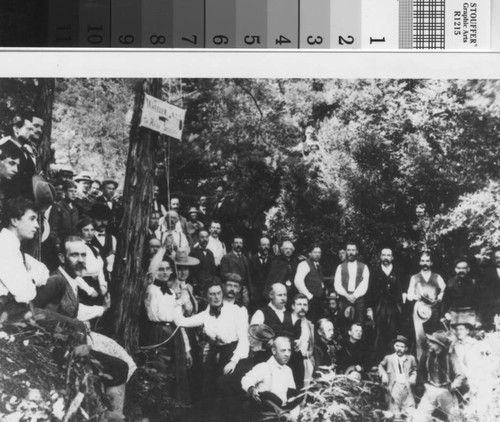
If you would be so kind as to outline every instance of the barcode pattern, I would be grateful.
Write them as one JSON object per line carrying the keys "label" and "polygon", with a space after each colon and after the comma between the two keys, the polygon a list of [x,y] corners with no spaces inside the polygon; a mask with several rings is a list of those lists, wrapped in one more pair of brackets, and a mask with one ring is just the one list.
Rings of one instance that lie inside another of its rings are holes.
{"label": "barcode pattern", "polygon": [[413,48],[418,49],[445,49],[445,0],[413,0]]}

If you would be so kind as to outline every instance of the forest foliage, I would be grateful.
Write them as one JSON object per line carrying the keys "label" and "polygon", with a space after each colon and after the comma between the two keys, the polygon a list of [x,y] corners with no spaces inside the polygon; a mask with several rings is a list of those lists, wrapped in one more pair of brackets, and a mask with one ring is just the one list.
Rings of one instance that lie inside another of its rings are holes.
{"label": "forest foliage", "polygon": [[[399,255],[411,259],[422,248],[431,248],[448,261],[460,254],[469,254],[484,259],[498,242],[498,190],[500,159],[500,121],[499,82],[487,80],[402,80],[230,79],[170,79],[163,82],[163,99],[187,110],[183,140],[164,139],[156,155],[158,181],[165,191],[167,165],[172,193],[180,195],[185,206],[193,205],[201,193],[211,197],[218,184],[225,183],[234,204],[234,210],[241,218],[241,230],[259,230],[267,224],[276,241],[288,237],[295,239],[299,250],[304,251],[313,242],[319,242],[330,259],[349,238],[359,242],[364,259],[374,262],[381,246],[391,245]],[[76,171],[91,170],[100,178],[114,177],[123,182],[128,148],[129,120],[133,99],[133,81],[120,79],[57,79],[52,138],[58,162],[70,164]],[[37,80],[4,79],[0,81],[0,130],[7,133],[9,120],[15,110],[31,108],[37,87]],[[314,126],[321,149],[305,158],[293,148],[304,140],[304,130],[309,125]],[[417,216],[418,206],[425,209],[425,216]]]}

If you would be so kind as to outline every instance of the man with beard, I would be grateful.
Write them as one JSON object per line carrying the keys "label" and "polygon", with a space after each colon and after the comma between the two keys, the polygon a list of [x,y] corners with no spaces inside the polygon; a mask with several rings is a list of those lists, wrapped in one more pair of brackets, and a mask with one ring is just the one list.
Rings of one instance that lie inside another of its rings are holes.
{"label": "man with beard", "polygon": [[104,204],[98,203],[93,205],[89,213],[92,219],[95,232],[94,236],[91,242],[91,244],[99,253],[104,262],[104,269],[107,281],[110,282],[110,275],[113,269],[115,255],[117,242],[115,237],[108,232],[108,223],[112,217],[111,212]]}
{"label": "man with beard", "polygon": [[199,239],[199,233],[204,227],[203,223],[198,219],[198,211],[195,207],[191,207],[188,212],[188,219],[186,225],[186,236],[188,240],[189,244],[191,248],[198,243]]}
{"label": "man with beard", "polygon": [[[294,334],[294,327],[292,321],[291,313],[286,310],[287,296],[287,291],[285,286],[280,283],[274,283],[271,288],[270,296],[271,302],[261,309],[255,312],[251,319],[251,325],[260,324],[264,324],[270,327],[277,336],[284,336],[292,338]],[[270,351],[264,350],[262,344],[253,344],[254,356],[254,362],[257,363],[263,362],[270,357]]]}
{"label": "man with beard", "polygon": [[201,262],[193,270],[191,279],[195,295],[201,295],[209,283],[214,280],[216,273],[215,259],[213,253],[207,248],[209,240],[209,234],[206,230],[199,231],[199,242],[191,251],[190,255],[196,258]]}
{"label": "man with beard", "polygon": [[174,211],[168,211],[164,218],[160,220],[160,224],[158,228],[155,232],[156,238],[158,238],[162,244],[165,243],[166,238],[169,237],[173,240],[173,247],[174,251],[181,250],[186,250],[190,252],[188,241],[183,231],[179,222],[179,215]]}
{"label": "man with beard", "polygon": [[165,215],[167,211],[162,203],[160,202],[159,197],[159,186],[157,185],[156,184],[153,188],[152,212],[155,213],[159,214],[161,216],[165,216]]}
{"label": "man with beard", "polygon": [[96,201],[96,200],[102,196],[101,185],[101,184],[98,180],[94,180],[92,183],[88,193],[88,197],[92,203],[93,205]]}
{"label": "man with beard", "polygon": [[394,353],[384,357],[378,368],[382,383],[387,386],[388,392],[388,396],[389,410],[395,414],[397,418],[404,412],[415,408],[415,402],[411,388],[416,382],[416,375],[417,363],[415,357],[408,354],[408,340],[405,336],[398,335],[394,343]]}
{"label": "man with beard", "polygon": [[259,412],[269,411],[268,407],[263,406],[265,402],[271,402],[271,409],[279,412],[280,409],[291,409],[292,414],[298,416],[298,403],[289,400],[293,398],[297,393],[296,387],[291,369],[287,366],[292,352],[292,344],[288,337],[279,336],[275,338],[272,347],[272,356],[264,362],[258,364],[243,377],[240,385],[258,407]]}
{"label": "man with beard", "polygon": [[159,212],[153,210],[151,213],[149,226],[148,231],[148,236],[147,234],[148,239],[156,238],[156,230],[158,230],[159,226],[160,216],[161,216]]}
{"label": "man with beard", "polygon": [[35,176],[37,164],[37,151],[30,142],[33,138],[34,134],[34,128],[30,119],[26,116],[20,115],[16,115],[13,120],[11,136],[6,137],[0,140],[0,146],[10,140],[18,149],[20,153],[20,161],[17,174],[13,179],[14,189],[17,195],[33,199],[32,177]]}
{"label": "man with beard", "polygon": [[324,317],[317,322],[318,330],[318,336],[316,339],[314,346],[314,353],[315,375],[321,375],[319,368],[323,366],[331,366],[337,364],[337,354],[339,350],[339,345],[334,341],[335,331],[333,323]]}
{"label": "man with beard", "polygon": [[322,270],[319,261],[321,257],[321,248],[316,245],[312,247],[308,260],[301,262],[298,266],[294,281],[295,286],[300,293],[307,297],[309,301],[309,319],[315,323],[324,315],[324,299],[325,295]]}
{"label": "man with beard", "polygon": [[178,216],[180,224],[180,226],[182,230],[185,235],[187,234],[187,222],[186,218],[181,215],[180,210],[180,199],[177,197],[172,197],[170,201],[170,208],[171,210],[176,212]]}
{"label": "man with beard", "polygon": [[480,292],[478,282],[469,275],[470,269],[467,258],[461,258],[455,261],[455,276],[448,281],[442,300],[442,306],[441,313],[450,322],[452,318],[451,312],[465,312],[468,308],[467,312],[472,313],[469,317],[476,319],[479,310],[480,296]]}
{"label": "man with beard", "polygon": [[242,279],[242,299],[244,306],[248,306],[250,296],[252,293],[252,283],[248,258],[242,253],[244,243],[242,236],[234,236],[232,244],[232,250],[221,259],[221,274],[234,273],[238,274]]}
{"label": "man with beard", "polygon": [[264,290],[264,295],[268,296],[272,284],[276,283],[280,283],[284,285],[291,300],[293,289],[293,284],[299,260],[294,253],[295,249],[293,243],[290,241],[283,241],[281,248],[281,254],[274,258],[271,263],[266,282],[266,286]]}
{"label": "man with beard", "polygon": [[206,196],[200,196],[198,203],[198,219],[203,223],[204,227],[208,227],[209,220],[208,209],[208,201]]}
{"label": "man with beard", "polygon": [[354,313],[352,320],[362,324],[364,319],[365,307],[365,295],[367,292],[369,284],[369,271],[367,265],[357,260],[358,252],[356,244],[352,243],[348,243],[346,247],[347,261],[338,266],[335,275],[334,286],[335,290],[340,297],[340,308],[342,315],[351,309]]}
{"label": "man with beard", "polygon": [[289,364],[292,370],[296,386],[299,389],[309,385],[311,381],[314,367],[313,358],[314,336],[314,325],[306,318],[309,308],[309,301],[305,295],[299,294],[293,298],[292,305],[292,322],[294,327],[293,348]]}
{"label": "man with beard", "polygon": [[403,302],[401,283],[402,277],[399,271],[393,265],[393,254],[391,248],[384,248],[381,252],[380,257],[381,265],[375,268],[371,274],[370,287],[367,297],[367,318],[375,322],[375,352],[377,361],[381,359],[391,351],[391,343],[395,337],[399,327],[398,322],[402,318]]}
{"label": "man with beard", "polygon": [[226,255],[226,248],[224,243],[220,239],[221,229],[221,225],[218,221],[213,221],[210,226],[209,231],[210,235],[207,247],[207,249],[211,250],[214,256],[215,264],[217,269],[219,269],[221,264],[222,257]]}
{"label": "man with beard", "polygon": [[259,242],[259,246],[257,254],[253,255],[250,260],[250,271],[253,284],[253,292],[252,301],[251,301],[253,309],[259,309],[265,305],[268,299],[265,295],[265,285],[268,274],[270,270],[272,259],[270,255],[270,240],[266,237],[262,237]]}
{"label": "man with beard", "polygon": [[117,200],[115,196],[118,184],[115,180],[108,179],[103,181],[101,185],[102,194],[103,195],[96,199],[96,203],[103,204],[108,208],[110,212],[108,218],[107,231],[114,236],[117,236],[122,217],[123,217],[123,207],[119,201]]}
{"label": "man with beard", "polygon": [[[441,276],[431,271],[432,263],[431,256],[427,251],[421,254],[419,265],[420,265],[421,271],[411,277],[407,294],[407,298],[410,303],[414,304],[413,319],[415,329],[417,352],[418,361],[422,355],[426,340],[425,334],[430,334],[436,331],[440,328],[440,305],[446,286]],[[423,318],[424,313],[430,311],[430,315]]]}

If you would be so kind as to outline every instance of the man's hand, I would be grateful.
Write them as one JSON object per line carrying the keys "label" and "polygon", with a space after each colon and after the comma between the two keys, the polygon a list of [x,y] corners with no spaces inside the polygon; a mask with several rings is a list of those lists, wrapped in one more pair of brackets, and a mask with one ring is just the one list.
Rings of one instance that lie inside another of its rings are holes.
{"label": "man's hand", "polygon": [[367,318],[371,321],[374,321],[374,316],[372,308],[368,308],[366,312],[366,314]]}
{"label": "man's hand", "polygon": [[234,372],[235,368],[237,364],[235,362],[231,361],[225,366],[223,371],[224,375],[228,375]]}
{"label": "man's hand", "polygon": [[256,388],[252,386],[252,387],[249,388],[248,393],[252,399],[256,401],[256,402],[260,404],[261,403],[261,399],[260,398],[259,393]]}
{"label": "man's hand", "polygon": [[103,306],[104,310],[105,310],[109,309],[111,305],[111,300],[109,292],[104,298],[104,301]]}
{"label": "man's hand", "polygon": [[389,381],[388,379],[388,375],[386,373],[382,373],[384,374],[381,374],[381,378],[382,384],[387,385],[388,385]]}
{"label": "man's hand", "polygon": [[354,294],[348,294],[347,293],[346,298],[350,303],[354,304],[356,300],[356,296],[355,298]]}
{"label": "man's hand", "polygon": [[192,356],[190,352],[186,352],[186,364],[187,368],[191,368],[192,367],[193,361]]}
{"label": "man's hand", "polygon": [[453,381],[450,387],[452,391],[456,391],[460,386],[460,382],[457,382],[456,380],[454,381]]}

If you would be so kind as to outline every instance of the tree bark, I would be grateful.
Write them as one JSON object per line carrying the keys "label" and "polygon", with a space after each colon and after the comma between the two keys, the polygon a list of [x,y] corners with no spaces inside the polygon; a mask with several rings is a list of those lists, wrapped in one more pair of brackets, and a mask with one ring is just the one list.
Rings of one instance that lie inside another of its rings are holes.
{"label": "tree bark", "polygon": [[111,285],[112,308],[114,336],[127,350],[132,352],[136,350],[138,345],[139,328],[143,299],[146,286],[143,264],[144,251],[149,224],[152,202],[154,178],[154,155],[158,142],[158,134],[148,129],[139,127],[143,102],[145,93],[160,98],[162,84],[161,79],[155,79],[140,80],[137,85],[135,95],[134,110],[131,123],[129,151],[126,170],[123,201],[124,205],[124,214],[120,227],[120,235],[118,239],[116,256]]}
{"label": "tree bark", "polygon": [[38,94],[34,106],[35,116],[43,119],[44,123],[43,132],[38,149],[37,172],[38,173],[42,172],[46,177],[48,174],[49,167],[52,162],[54,157],[54,153],[51,147],[52,114],[53,110],[55,83],[55,78],[42,78],[38,80],[39,85]]}

